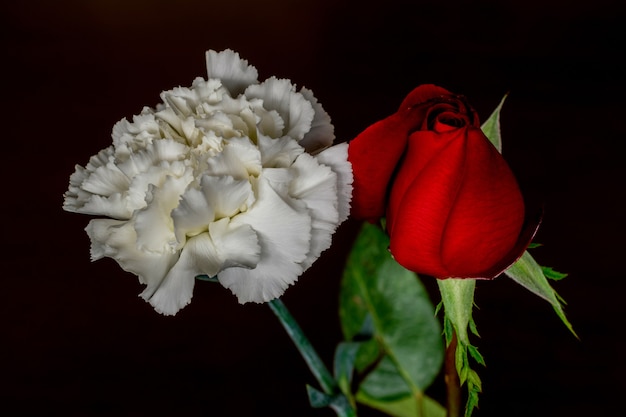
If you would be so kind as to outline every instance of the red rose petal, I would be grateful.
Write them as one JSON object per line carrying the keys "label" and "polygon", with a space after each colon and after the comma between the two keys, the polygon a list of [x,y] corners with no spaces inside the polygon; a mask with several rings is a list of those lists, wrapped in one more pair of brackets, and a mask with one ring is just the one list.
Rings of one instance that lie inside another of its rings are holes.
{"label": "red rose petal", "polygon": [[520,233],[524,215],[523,201],[516,182],[507,164],[478,128],[471,127],[438,133],[432,132],[416,132],[411,137],[404,164],[400,170],[393,186],[388,213],[388,229],[391,239],[390,249],[397,261],[408,269],[441,278],[450,277],[476,277],[502,259],[515,244]]}
{"label": "red rose petal", "polygon": [[426,114],[428,107],[420,108],[419,106],[435,98],[451,94],[446,89],[433,85],[421,85],[408,94],[397,113],[370,126],[361,133],[349,143],[348,158],[352,164],[354,177],[351,215],[357,219],[373,221],[385,215],[385,206],[388,195],[389,182],[405,150],[408,138],[411,131],[422,128],[422,124],[426,119]]}
{"label": "red rose petal", "polygon": [[440,97],[452,96],[452,93],[441,87],[431,84],[425,84],[417,87],[408,94],[400,105],[399,110],[400,111],[423,104],[435,98]]}
{"label": "red rose petal", "polygon": [[393,115],[370,126],[349,143],[348,152],[348,158],[352,165],[354,178],[351,214],[354,218],[372,221],[384,216],[388,185],[392,175],[405,149],[408,130],[405,119]]}

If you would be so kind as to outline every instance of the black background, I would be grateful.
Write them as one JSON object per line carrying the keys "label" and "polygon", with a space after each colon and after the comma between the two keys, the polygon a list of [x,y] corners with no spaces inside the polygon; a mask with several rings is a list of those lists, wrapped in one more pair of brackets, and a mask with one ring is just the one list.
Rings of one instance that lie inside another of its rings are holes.
{"label": "black background", "polygon": [[[374,121],[391,114],[409,91],[420,83],[435,83],[467,97],[484,119],[507,91],[511,93],[502,113],[504,154],[527,192],[545,202],[545,218],[536,240],[545,246],[532,250],[536,260],[571,275],[554,286],[569,304],[565,310],[582,340],[576,340],[559,321],[550,306],[507,279],[478,283],[475,316],[482,338],[475,341],[488,363],[480,372],[485,387],[476,416],[596,416],[621,414],[626,386],[623,336],[624,302],[624,157],[620,149],[625,137],[625,10],[618,1],[430,1],[369,3],[353,1],[175,1],[56,1],[6,2],[1,6],[2,48],[2,204],[2,279],[0,287],[0,414],[10,416],[333,416],[332,411],[309,408],[304,385],[315,381],[266,305],[240,305],[222,286],[206,283],[197,284],[192,303],[174,317],[160,316],[137,296],[143,286],[109,259],[90,263],[86,216],[62,212],[62,197],[75,164],[85,165],[89,157],[110,144],[112,124],[160,101],[158,93],[205,75],[204,50],[233,48],[259,70],[261,80],[275,74],[312,89],[333,119],[338,140],[347,141]],[[351,221],[341,226],[334,244],[283,298],[328,364],[340,335],[337,319],[338,280],[357,225]],[[441,400],[440,380],[430,394]],[[427,281],[435,302],[439,301],[432,281]]]}

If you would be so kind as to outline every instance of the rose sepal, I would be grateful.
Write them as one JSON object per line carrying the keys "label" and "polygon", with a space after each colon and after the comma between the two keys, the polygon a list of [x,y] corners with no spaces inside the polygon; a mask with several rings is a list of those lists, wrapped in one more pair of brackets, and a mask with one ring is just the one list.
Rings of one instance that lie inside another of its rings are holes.
{"label": "rose sepal", "polygon": [[[511,266],[504,272],[505,275],[531,292],[550,303],[557,315],[570,332],[578,339],[578,335],[574,330],[572,325],[566,317],[563,307],[564,301],[552,287],[549,283],[545,268],[539,265],[529,252],[525,251],[521,257]],[[557,274],[561,279],[564,274]],[[548,271],[553,271],[549,267]]]}
{"label": "rose sepal", "polygon": [[[505,259],[496,269],[502,269],[502,273],[527,289],[550,303],[558,316],[572,334],[578,337],[571,324],[566,317],[563,308],[564,301],[549,284],[546,269],[550,275],[551,269],[540,266],[526,249],[532,241],[541,222],[542,213],[538,213],[532,220],[527,219],[527,223],[517,244],[510,255],[514,262]],[[502,143],[500,121],[500,113],[508,94],[505,94],[498,105],[481,126],[481,130],[498,151],[502,153]],[[567,274],[553,273],[560,279]],[[518,256],[514,253],[519,250]],[[501,267],[509,263],[505,268]]]}
{"label": "rose sepal", "polygon": [[[453,375],[446,375],[451,381],[446,381],[448,385],[448,394],[463,385],[467,385],[467,400],[465,406],[464,417],[470,417],[473,411],[478,405],[478,397],[482,389],[482,384],[477,372],[471,366],[469,358],[473,358],[480,365],[485,365],[484,359],[476,347],[472,345],[469,339],[469,333],[479,336],[476,326],[472,317],[472,312],[474,304],[474,295],[476,280],[472,279],[446,278],[437,280],[442,300],[438,310],[443,304],[444,314],[444,333],[446,342],[447,354],[454,358],[454,368],[458,376],[458,386],[455,388]],[[457,405],[448,403],[447,407],[450,413],[451,408]]]}

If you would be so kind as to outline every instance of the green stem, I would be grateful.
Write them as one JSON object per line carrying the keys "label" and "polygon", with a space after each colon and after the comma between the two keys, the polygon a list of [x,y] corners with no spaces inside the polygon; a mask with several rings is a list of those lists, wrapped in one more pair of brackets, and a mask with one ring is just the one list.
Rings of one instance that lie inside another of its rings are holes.
{"label": "green stem", "polygon": [[278,318],[282,325],[302,356],[311,371],[326,394],[333,395],[338,391],[336,382],[326,367],[294,318],[280,299],[274,299],[268,303],[271,309]]}
{"label": "green stem", "polygon": [[356,417],[356,412],[347,399],[342,395],[335,380],[294,318],[280,299],[274,299],[267,303],[276,316],[297,348],[303,358],[325,393],[330,396],[337,397],[330,406],[336,413],[340,417]]}
{"label": "green stem", "polygon": [[461,417],[461,386],[456,364],[456,351],[458,342],[457,339],[456,332],[453,332],[449,345],[447,347],[445,355],[445,367],[446,401],[447,417]]}
{"label": "green stem", "polygon": [[355,409],[350,404],[344,395],[341,402],[331,407],[336,413],[338,417],[357,417]]}

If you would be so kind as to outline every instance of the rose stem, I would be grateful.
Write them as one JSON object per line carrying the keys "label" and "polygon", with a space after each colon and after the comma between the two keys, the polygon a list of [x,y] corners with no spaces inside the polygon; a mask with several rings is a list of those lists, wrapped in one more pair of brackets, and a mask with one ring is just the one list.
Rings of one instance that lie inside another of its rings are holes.
{"label": "rose stem", "polygon": [[461,417],[461,389],[459,376],[456,367],[456,357],[457,339],[456,332],[453,331],[451,340],[446,349],[445,358],[445,381],[447,390],[446,401],[447,417]]}

